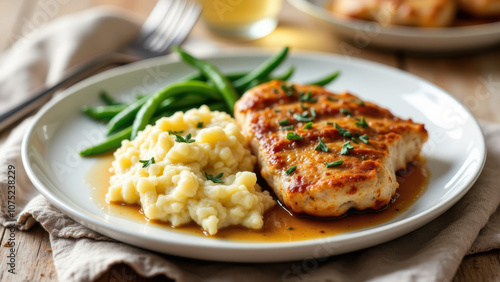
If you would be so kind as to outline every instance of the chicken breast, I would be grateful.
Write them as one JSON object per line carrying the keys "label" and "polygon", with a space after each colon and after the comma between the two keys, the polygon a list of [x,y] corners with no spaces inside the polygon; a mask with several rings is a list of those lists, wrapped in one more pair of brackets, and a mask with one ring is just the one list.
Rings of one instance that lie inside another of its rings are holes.
{"label": "chicken breast", "polygon": [[500,0],[458,0],[459,6],[463,11],[478,17],[489,17],[500,16]]}
{"label": "chicken breast", "polygon": [[282,203],[293,213],[324,217],[334,217],[343,215],[350,209],[364,210],[369,209],[378,210],[388,205],[395,194],[398,186],[395,172],[417,157],[428,136],[423,125],[396,117],[387,110],[348,93],[336,95],[318,86],[306,86],[294,85],[275,80],[256,87],[245,93],[235,106],[235,117],[258,160],[262,175]]}
{"label": "chicken breast", "polygon": [[339,15],[347,17],[375,21],[387,25],[402,25],[422,27],[443,27],[450,26],[455,21],[457,5],[456,0],[334,0],[332,3],[332,11]]}

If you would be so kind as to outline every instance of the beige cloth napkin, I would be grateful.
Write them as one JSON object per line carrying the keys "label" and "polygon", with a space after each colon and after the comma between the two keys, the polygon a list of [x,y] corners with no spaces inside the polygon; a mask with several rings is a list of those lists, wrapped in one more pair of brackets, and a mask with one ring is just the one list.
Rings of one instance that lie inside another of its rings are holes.
{"label": "beige cloth napkin", "polygon": [[[16,207],[19,212],[15,223],[20,230],[27,230],[37,221],[49,232],[57,274],[60,281],[87,281],[96,279],[117,263],[126,263],[141,275],[148,277],[164,275],[177,281],[355,281],[444,281],[452,278],[465,254],[481,252],[500,247],[500,211],[496,211],[500,203],[500,174],[498,170],[500,163],[500,125],[482,122],[482,127],[486,135],[489,155],[484,171],[470,192],[450,210],[429,224],[407,235],[384,244],[356,252],[326,259],[264,264],[236,264],[201,261],[159,254],[111,240],[80,225],[60,212],[38,193],[27,177],[20,159],[20,146],[23,135],[31,123],[31,119],[26,119],[10,135],[0,148],[0,167],[4,168],[0,175],[1,198],[0,223],[6,226],[12,223],[6,212],[7,182],[6,167],[13,164],[16,168]],[[64,70],[76,63],[114,49],[135,36],[139,26],[119,13],[101,9],[95,9],[58,20],[45,28],[31,41],[15,47],[0,57],[0,96],[2,106],[12,105],[19,97],[26,97],[28,90],[41,84],[53,82],[60,78]],[[111,273],[112,278],[122,281],[131,280],[136,277],[115,271]]]}

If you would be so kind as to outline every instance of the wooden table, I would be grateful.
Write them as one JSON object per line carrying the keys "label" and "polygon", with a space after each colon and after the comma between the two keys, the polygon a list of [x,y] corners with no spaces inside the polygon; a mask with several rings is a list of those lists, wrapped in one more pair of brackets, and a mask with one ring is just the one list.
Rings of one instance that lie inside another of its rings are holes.
{"label": "wooden table", "polygon": [[[270,35],[257,41],[239,42],[218,37],[210,33],[200,21],[196,26],[191,35],[214,41],[222,47],[269,47],[276,48],[288,45],[295,49],[322,51],[363,58],[402,69],[428,80],[443,88],[467,106],[476,118],[500,122],[500,90],[498,84],[500,80],[500,47],[486,49],[465,54],[437,55],[409,54],[403,51],[376,51],[347,44],[334,36],[325,28],[317,25],[314,21],[285,3],[280,16],[280,26]],[[58,0],[44,1],[20,0],[18,1],[0,1],[1,20],[0,29],[0,51],[4,51],[17,40],[27,37],[27,32],[39,27],[63,15],[79,11],[91,7],[104,4],[118,6],[136,13],[143,20],[155,4],[155,0],[132,1],[128,0]],[[15,281],[57,280],[53,263],[48,233],[38,225],[29,231],[16,233],[16,240],[20,246],[16,258],[18,266]],[[498,249],[488,252],[465,257],[455,276],[455,281],[491,281],[500,279],[500,253]],[[149,280],[139,276],[130,267],[123,265],[116,265],[98,281],[119,281],[126,277],[136,280]],[[0,259],[2,267],[0,274],[0,281],[13,278],[4,271],[7,248],[0,248]],[[1,244],[4,244],[6,229],[2,228]],[[155,277],[154,280],[168,280],[163,277]],[[4,131],[2,139],[9,133]]]}

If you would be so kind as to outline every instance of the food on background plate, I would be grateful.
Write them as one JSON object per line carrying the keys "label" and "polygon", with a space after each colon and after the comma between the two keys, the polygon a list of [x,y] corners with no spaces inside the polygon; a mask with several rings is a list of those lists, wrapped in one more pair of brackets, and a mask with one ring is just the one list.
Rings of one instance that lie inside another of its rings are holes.
{"label": "food on background plate", "polygon": [[279,81],[272,81],[249,90],[235,105],[235,117],[251,145],[253,153],[257,155],[262,175],[283,204],[293,213],[324,217],[334,217],[344,215],[349,209],[364,210],[369,209],[378,210],[388,205],[395,195],[399,185],[396,176],[396,171],[405,168],[407,163],[417,158],[428,136],[423,125],[396,117],[387,110],[348,93],[336,95],[319,86],[302,86]]}
{"label": "food on background plate", "polygon": [[460,16],[460,12],[471,15],[479,19],[483,19],[487,18],[500,16],[500,0],[332,0],[331,7],[331,11],[337,15],[349,18],[353,18],[378,22],[384,25],[397,25],[421,27],[448,27],[453,25]]}
{"label": "food on background plate", "polygon": [[478,17],[491,17],[500,16],[500,0],[458,0],[459,5],[461,9],[465,12]]}
{"label": "food on background plate", "polygon": [[244,138],[234,120],[226,113],[211,111],[205,105],[198,109],[193,109],[184,113],[178,112],[170,117],[159,119],[154,126],[149,125],[132,141],[126,140],[114,154],[109,190],[107,195],[108,201],[129,204],[139,204],[147,218],[170,223],[174,227],[186,224],[193,221],[199,225],[210,235],[214,235],[221,228],[233,225],[241,225],[250,229],[260,229],[263,225],[263,213],[275,204],[268,191],[262,191],[257,182],[257,177],[253,170],[256,158],[252,156]]}
{"label": "food on background plate", "polygon": [[332,5],[332,11],[337,14],[342,16],[367,20],[376,21],[382,24],[389,25],[402,25],[422,27],[441,27],[450,26],[455,19],[457,7],[456,0],[333,0]]}

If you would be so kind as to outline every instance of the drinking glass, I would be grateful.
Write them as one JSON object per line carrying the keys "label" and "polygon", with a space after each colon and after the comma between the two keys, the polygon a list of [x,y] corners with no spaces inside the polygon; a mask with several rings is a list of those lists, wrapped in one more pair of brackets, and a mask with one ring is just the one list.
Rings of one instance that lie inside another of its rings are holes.
{"label": "drinking glass", "polygon": [[278,15],[282,4],[282,0],[199,0],[203,5],[202,17],[210,29],[216,33],[225,36],[246,39],[256,39],[264,36],[272,32],[278,24]]}

